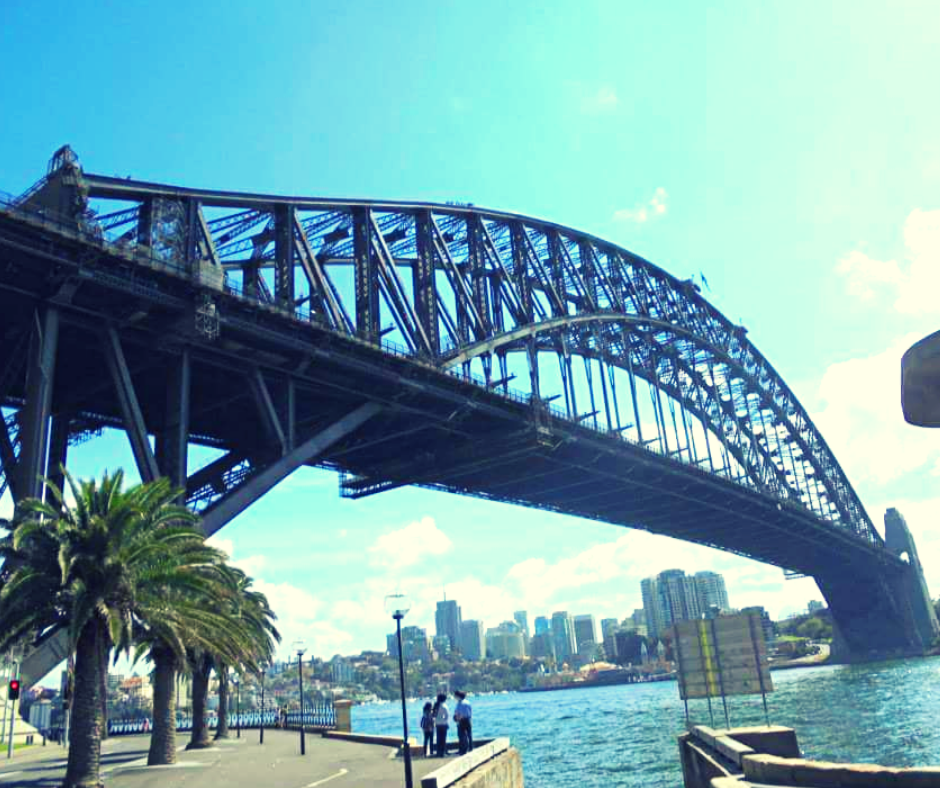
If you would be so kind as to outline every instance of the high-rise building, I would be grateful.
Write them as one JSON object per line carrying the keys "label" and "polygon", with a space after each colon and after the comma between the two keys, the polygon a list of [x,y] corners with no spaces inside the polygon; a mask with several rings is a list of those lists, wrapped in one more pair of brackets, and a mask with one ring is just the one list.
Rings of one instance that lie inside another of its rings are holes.
{"label": "high-rise building", "polygon": [[627,664],[638,665],[643,664],[643,646],[646,642],[645,638],[635,632],[620,630],[613,635],[616,652],[616,661],[620,664]]}
{"label": "high-rise building", "polygon": [[574,615],[574,628],[576,644],[578,653],[586,653],[590,651],[596,646],[598,641],[596,627],[595,617],[591,614]]}
{"label": "high-rise building", "polygon": [[519,611],[515,611],[513,615],[514,620],[521,628],[525,640],[528,641],[530,637],[530,632],[528,622],[528,613],[524,610]]}
{"label": "high-rise building", "polygon": [[348,661],[336,655],[330,662],[332,682],[337,684],[350,683],[355,681],[356,673],[354,666]]}
{"label": "high-rise building", "polygon": [[572,617],[567,611],[558,611],[552,614],[551,623],[551,629],[556,658],[559,663],[564,661],[570,656],[577,653],[577,648]]}
{"label": "high-rise building", "polygon": [[486,650],[489,657],[494,659],[525,658],[525,643],[522,629],[514,620],[512,622],[504,622],[498,627],[487,630],[486,635]]}
{"label": "high-rise building", "polygon": [[538,616],[535,620],[535,635],[539,635],[551,632],[550,622],[548,618],[544,616]]}
{"label": "high-rise building", "polygon": [[616,645],[615,634],[620,628],[619,621],[615,618],[606,618],[601,620],[601,631],[605,655],[608,661],[614,661],[618,654]]}
{"label": "high-rise building", "polygon": [[677,621],[701,618],[702,612],[696,583],[694,577],[686,576],[684,571],[675,569],[665,571],[653,578],[644,579],[641,583],[641,590],[649,635],[653,637],[659,637]]}
{"label": "high-rise building", "polygon": [[432,643],[433,648],[439,657],[450,656],[452,649],[452,645],[449,636],[445,635],[438,635],[433,638]]}
{"label": "high-rise building", "polygon": [[550,631],[544,631],[532,636],[530,643],[530,648],[529,652],[532,657],[555,659],[555,652],[553,638]]}
{"label": "high-rise building", "polygon": [[436,635],[439,636],[447,635],[453,648],[459,643],[461,619],[461,611],[455,600],[445,600],[438,602],[435,617]]}
{"label": "high-rise building", "polygon": [[[414,626],[410,626],[401,628],[402,646],[402,656],[405,661],[421,660],[426,662],[430,660],[431,644],[425,629]],[[391,657],[398,657],[397,637],[396,633],[387,634],[387,651]]]}
{"label": "high-rise building", "polygon": [[708,611],[711,607],[715,607],[720,611],[727,611],[730,607],[725,581],[722,575],[709,571],[695,572],[694,578],[699,598],[699,607],[702,612]]}
{"label": "high-rise building", "polygon": [[824,609],[826,605],[822,602],[817,600],[811,600],[808,604],[807,612],[811,615]]}
{"label": "high-rise building", "polygon": [[758,614],[760,618],[762,631],[766,642],[770,643],[774,641],[776,637],[776,630],[769,614],[763,606],[751,606],[742,609],[740,612],[745,613],[753,612]]}
{"label": "high-rise building", "polygon": [[483,622],[478,620],[467,620],[461,622],[460,634],[461,632],[460,647],[464,659],[476,661],[483,659],[486,654],[486,647],[485,643]]}

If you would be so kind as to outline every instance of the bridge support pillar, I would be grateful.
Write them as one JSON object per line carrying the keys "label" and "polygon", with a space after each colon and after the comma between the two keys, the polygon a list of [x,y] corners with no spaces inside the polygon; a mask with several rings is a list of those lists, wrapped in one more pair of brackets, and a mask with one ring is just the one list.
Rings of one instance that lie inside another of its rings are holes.
{"label": "bridge support pillar", "polygon": [[829,606],[834,622],[833,658],[838,661],[853,662],[869,661],[894,656],[922,654],[940,634],[940,629],[929,595],[913,540],[902,516],[894,509],[889,509],[885,517],[886,529],[886,548],[899,557],[905,554],[908,565],[900,567],[886,564],[872,572],[872,567],[839,566],[815,579]]}
{"label": "bridge support pillar", "polygon": [[52,306],[36,312],[28,352],[26,386],[26,403],[21,412],[21,450],[18,464],[18,494],[22,497],[41,497],[42,487],[41,478],[47,469],[46,462],[52,405],[52,399],[59,326],[59,311]]}

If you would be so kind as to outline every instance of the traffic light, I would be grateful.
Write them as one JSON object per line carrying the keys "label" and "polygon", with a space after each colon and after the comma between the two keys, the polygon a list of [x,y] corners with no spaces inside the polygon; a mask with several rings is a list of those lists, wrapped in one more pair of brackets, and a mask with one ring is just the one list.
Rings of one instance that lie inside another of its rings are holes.
{"label": "traffic light", "polygon": [[8,696],[9,700],[16,700],[19,698],[20,690],[20,683],[18,679],[13,679],[9,681],[8,688]]}

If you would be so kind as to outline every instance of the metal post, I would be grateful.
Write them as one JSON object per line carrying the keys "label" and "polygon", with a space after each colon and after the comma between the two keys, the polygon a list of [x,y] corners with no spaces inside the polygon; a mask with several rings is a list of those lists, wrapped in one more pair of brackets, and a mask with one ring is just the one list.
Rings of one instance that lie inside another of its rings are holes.
{"label": "metal post", "polygon": [[240,693],[241,681],[239,680],[236,684],[236,722],[237,738],[241,738]]}
{"label": "metal post", "polygon": [[302,660],[303,652],[298,652],[298,669],[299,677],[300,699],[300,739],[301,755],[305,755],[305,735],[304,724],[305,720],[304,709],[303,679],[302,674]]}
{"label": "metal post", "polygon": [[264,734],[265,722],[264,718],[265,712],[265,675],[266,671],[263,666],[260,672],[261,688],[261,707],[260,730],[259,743],[264,744]]}
{"label": "metal post", "polygon": [[[17,700],[11,700],[7,699],[10,706],[9,737],[8,741],[7,758],[11,760],[13,752],[13,740],[16,715]],[[11,678],[15,679],[19,679],[19,661],[14,661],[11,673]]]}
{"label": "metal post", "polygon": [[409,744],[405,686],[401,632],[401,615],[395,615],[396,622],[401,695],[403,721],[403,748],[405,771],[405,788],[413,788],[412,768],[410,746]]}

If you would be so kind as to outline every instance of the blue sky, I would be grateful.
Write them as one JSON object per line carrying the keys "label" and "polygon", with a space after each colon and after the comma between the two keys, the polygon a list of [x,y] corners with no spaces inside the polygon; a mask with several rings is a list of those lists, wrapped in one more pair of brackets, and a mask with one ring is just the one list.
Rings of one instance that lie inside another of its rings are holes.
{"label": "blue sky", "polygon": [[[457,200],[546,217],[618,242],[683,278],[704,272],[713,304],[749,328],[749,337],[783,375],[813,415],[878,524],[887,505],[899,505],[912,525],[933,591],[939,591],[940,435],[903,426],[899,402],[899,357],[912,341],[937,328],[936,286],[940,283],[940,107],[935,100],[940,9],[936,3],[600,3],[287,3],[160,3],[42,3],[6,0],[0,30],[0,190],[18,194],[41,175],[54,148],[69,142],[89,171],[197,186],[312,195]],[[357,502],[341,500],[331,474],[303,470],[219,535],[273,599],[289,639],[303,633],[318,655],[382,647],[389,623],[381,613],[381,596],[399,585],[415,595],[414,623],[433,625],[432,607],[444,584],[468,616],[495,624],[519,607],[537,616],[561,609],[622,617],[640,604],[639,579],[671,566],[725,571],[733,605],[765,604],[776,616],[819,596],[811,580],[785,582],[778,569],[645,534],[538,512],[406,488]],[[80,475],[131,462],[124,440],[110,438],[74,452]]]}

